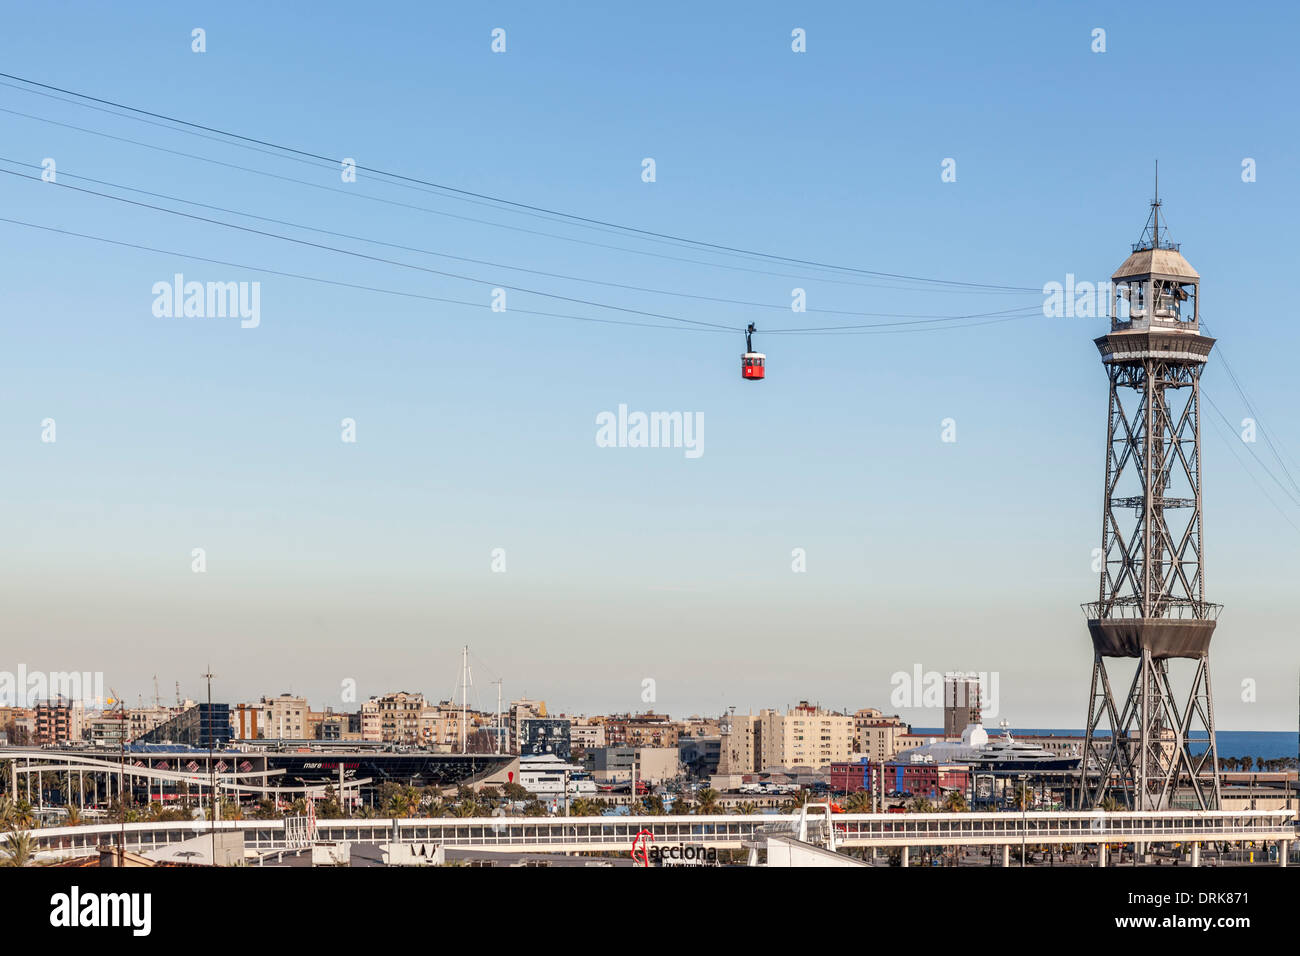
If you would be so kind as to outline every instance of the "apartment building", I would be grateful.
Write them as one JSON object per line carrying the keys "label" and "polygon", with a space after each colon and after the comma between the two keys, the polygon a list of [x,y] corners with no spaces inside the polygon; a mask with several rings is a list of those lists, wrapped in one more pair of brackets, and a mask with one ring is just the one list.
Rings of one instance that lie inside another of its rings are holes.
{"label": "apartment building", "polygon": [[784,714],[766,709],[760,712],[762,769],[773,767],[787,768],[805,766],[816,769],[829,766],[833,762],[847,760],[852,752],[854,737],[854,718],[848,715],[831,712],[803,701]]}
{"label": "apartment building", "polygon": [[[412,745],[420,742],[421,716],[427,706],[423,694],[401,691],[370,699],[376,704],[379,739],[385,742]],[[363,732],[365,720],[365,712],[363,707]]]}
{"label": "apartment building", "polygon": [[[911,734],[911,726],[896,716],[885,716],[879,710],[868,708],[854,712],[855,731],[854,753],[868,758],[872,761],[882,761],[891,759],[905,747],[904,738]],[[914,746],[908,741],[907,746]]]}

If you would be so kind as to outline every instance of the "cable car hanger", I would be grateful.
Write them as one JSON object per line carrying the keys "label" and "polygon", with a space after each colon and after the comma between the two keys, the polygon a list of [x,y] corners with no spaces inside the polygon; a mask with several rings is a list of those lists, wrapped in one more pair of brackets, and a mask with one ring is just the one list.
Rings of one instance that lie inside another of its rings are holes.
{"label": "cable car hanger", "polygon": [[751,381],[759,381],[765,379],[765,354],[753,351],[752,336],[756,329],[755,324],[751,322],[746,329],[746,351],[742,356],[742,378]]}

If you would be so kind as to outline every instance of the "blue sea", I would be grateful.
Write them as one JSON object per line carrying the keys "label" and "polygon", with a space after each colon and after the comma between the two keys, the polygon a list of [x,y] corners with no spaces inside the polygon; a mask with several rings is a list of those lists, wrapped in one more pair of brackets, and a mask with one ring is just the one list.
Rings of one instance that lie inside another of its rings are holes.
{"label": "blue sea", "polygon": [[[1248,757],[1267,760],[1281,757],[1296,756],[1300,753],[1300,735],[1295,731],[1227,731],[1221,730],[1216,733],[1220,758],[1237,758]],[[1064,729],[1018,728],[1009,728],[1013,736],[1050,735],[1084,736],[1084,729]],[[914,728],[914,733],[942,735],[942,728]],[[991,738],[998,733],[997,728],[987,728]],[[1205,736],[1193,733],[1193,740]]]}

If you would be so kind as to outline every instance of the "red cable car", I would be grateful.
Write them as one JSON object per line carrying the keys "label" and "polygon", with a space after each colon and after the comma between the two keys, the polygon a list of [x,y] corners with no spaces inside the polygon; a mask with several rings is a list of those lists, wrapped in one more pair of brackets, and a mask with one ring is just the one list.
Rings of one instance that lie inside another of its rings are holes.
{"label": "red cable car", "polygon": [[752,347],[752,333],[756,331],[754,323],[750,323],[746,331],[747,351],[742,356],[742,377],[746,380],[758,381],[765,379],[765,361],[766,357],[764,353],[755,352]]}

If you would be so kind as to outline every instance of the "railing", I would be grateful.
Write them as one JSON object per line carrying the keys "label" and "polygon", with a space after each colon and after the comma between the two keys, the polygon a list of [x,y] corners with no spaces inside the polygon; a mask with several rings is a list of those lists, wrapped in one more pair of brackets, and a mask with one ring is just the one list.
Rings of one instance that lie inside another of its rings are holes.
{"label": "railing", "polygon": [[[968,813],[899,814],[836,814],[830,819],[839,846],[974,845],[1004,844],[1244,841],[1289,841],[1298,838],[1294,814],[1284,811],[1212,811]],[[762,840],[764,830],[789,833],[798,815],[754,815],[605,817],[398,818],[395,825],[400,842],[429,842],[451,847],[522,851],[554,849],[621,850],[630,848],[639,831],[649,830],[657,843],[690,843],[734,850]],[[166,822],[48,828],[31,831],[42,851],[67,856],[92,852],[99,844],[114,844],[124,832],[128,847],[145,851],[212,832],[208,823]],[[318,840],[385,844],[394,838],[393,818],[317,820]],[[288,849],[285,821],[217,821],[217,830],[242,830],[247,848],[260,851]]]}
{"label": "railing", "polygon": [[1105,602],[1091,602],[1080,605],[1088,620],[1107,619],[1150,619],[1217,620],[1223,605],[1206,602],[1181,600],[1156,600],[1153,604],[1151,614],[1144,614],[1142,604],[1133,599]]}

